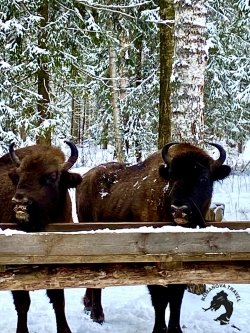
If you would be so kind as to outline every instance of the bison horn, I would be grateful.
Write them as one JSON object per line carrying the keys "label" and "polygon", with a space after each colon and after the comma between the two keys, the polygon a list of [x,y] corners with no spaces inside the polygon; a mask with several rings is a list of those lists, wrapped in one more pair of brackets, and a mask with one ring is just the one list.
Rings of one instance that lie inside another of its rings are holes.
{"label": "bison horn", "polygon": [[63,141],[70,147],[71,151],[71,155],[68,159],[64,164],[63,166],[63,170],[66,171],[68,170],[74,165],[78,158],[78,150],[75,144],[69,141]]}
{"label": "bison horn", "polygon": [[168,151],[170,147],[176,144],[178,144],[178,142],[173,142],[166,144],[162,149],[162,157],[165,163],[168,164],[170,163],[170,157],[168,155]]}
{"label": "bison horn", "polygon": [[15,155],[14,146],[16,144],[12,143],[11,143],[9,147],[9,154],[12,161],[17,167],[19,167],[21,163],[20,160],[16,154]]}
{"label": "bison horn", "polygon": [[226,151],[224,149],[220,144],[208,142],[208,144],[209,144],[213,146],[218,149],[220,154],[219,158],[215,161],[218,165],[222,165],[224,162],[226,158]]}

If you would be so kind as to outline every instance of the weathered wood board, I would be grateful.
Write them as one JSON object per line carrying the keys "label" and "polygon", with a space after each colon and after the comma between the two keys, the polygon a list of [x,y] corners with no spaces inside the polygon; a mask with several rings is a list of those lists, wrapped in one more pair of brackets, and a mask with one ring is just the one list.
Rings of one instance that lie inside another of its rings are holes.
{"label": "weathered wood board", "polygon": [[13,267],[9,266],[6,270],[0,273],[0,290],[25,290],[48,289],[85,287],[100,288],[111,286],[156,284],[163,285],[174,283],[188,283],[192,284],[197,283],[211,284],[220,283],[250,283],[250,261],[243,261],[230,262],[190,262],[166,264],[139,263],[103,264],[51,265],[34,265]]}
{"label": "weathered wood board", "polygon": [[[166,226],[159,228],[120,230],[79,231],[82,224],[76,224],[78,228],[70,227],[71,231],[57,232],[25,233],[5,232],[0,234],[0,290],[16,290],[20,289],[29,290],[48,288],[91,287],[101,287],[121,285],[184,283],[250,283],[250,235],[247,222],[241,223],[227,222],[235,226],[235,230],[216,228],[193,230],[181,228],[170,228]],[[54,225],[54,229],[60,230],[59,225]],[[109,224],[104,225],[111,229]],[[128,223],[124,227],[129,228]],[[116,224],[111,224],[112,228]]]}
{"label": "weathered wood board", "polygon": [[186,229],[183,231],[168,231],[168,227],[165,227],[164,232],[162,228],[156,231],[142,232],[133,229],[125,232],[121,231],[79,232],[75,233],[65,232],[61,233],[55,232],[47,232],[15,234],[8,236],[4,234],[0,234],[0,265],[13,264],[58,264],[87,263],[106,263],[139,262],[205,261],[248,260],[250,257],[250,236],[248,229],[244,230],[224,231],[221,229],[217,231],[194,230]]}

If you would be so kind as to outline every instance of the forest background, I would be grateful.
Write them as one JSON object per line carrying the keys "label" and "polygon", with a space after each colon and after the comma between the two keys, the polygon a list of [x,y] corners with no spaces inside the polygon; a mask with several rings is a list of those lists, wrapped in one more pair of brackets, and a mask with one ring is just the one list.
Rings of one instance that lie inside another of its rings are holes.
{"label": "forest background", "polygon": [[[181,53],[176,60],[175,39],[178,35],[179,27],[176,23],[176,14],[180,9],[198,6],[202,8],[206,20],[205,43],[202,50],[206,63],[204,75],[204,84],[201,88],[202,108],[202,127],[197,129],[202,132],[202,139],[210,141],[222,141],[241,152],[245,142],[249,139],[250,127],[250,8],[248,0],[211,0],[207,1],[169,0],[126,0],[122,1],[98,0],[1,0],[0,5],[0,145],[4,153],[8,148],[9,143],[14,141],[20,147],[36,142],[57,144],[62,139],[70,139],[80,146],[92,141],[104,148],[110,144],[121,150],[116,152],[121,160],[127,161],[132,157],[139,161],[142,155],[161,147],[166,141],[176,139],[171,130],[171,126],[178,123],[178,98],[173,98],[169,106],[170,97],[163,88],[165,78],[169,79],[167,89],[171,88],[171,95],[178,87],[177,72],[178,66],[186,69]],[[190,111],[196,111],[194,107],[185,109],[184,122],[195,116]],[[193,142],[192,131],[184,138]],[[177,109],[176,116],[173,123],[173,115]],[[184,82],[179,79],[179,86]],[[174,53],[166,53],[172,49]]]}

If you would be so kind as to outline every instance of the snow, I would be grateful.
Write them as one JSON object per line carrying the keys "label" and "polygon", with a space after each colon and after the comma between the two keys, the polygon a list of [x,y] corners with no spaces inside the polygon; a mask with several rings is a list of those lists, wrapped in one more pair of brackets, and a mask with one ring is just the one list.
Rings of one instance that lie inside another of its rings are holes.
{"label": "snow", "polygon": [[[154,321],[154,313],[146,286],[123,286],[104,288],[102,295],[105,317],[105,323],[101,325],[94,323],[84,311],[82,301],[85,288],[65,289],[66,317],[73,333],[151,333]],[[208,293],[203,295],[196,295],[186,291],[184,296],[181,315],[181,324],[183,328],[183,333],[236,333],[240,331],[246,333],[250,332],[248,320],[250,305],[250,291],[248,285],[242,284],[227,284],[223,285],[207,285]],[[226,180],[216,185],[214,190],[213,201],[225,203],[225,220],[250,220],[250,176],[244,175],[239,176],[233,175]],[[44,290],[30,292],[31,304],[28,319],[29,333],[56,333],[56,328],[54,312]],[[16,326],[16,313],[10,292],[2,290],[0,308],[0,331],[4,333],[14,333]],[[226,311],[223,306],[217,311],[204,311],[203,308],[208,308],[213,297],[223,289],[228,295],[228,299],[233,302],[233,313],[229,324],[221,326],[219,322],[213,320]],[[176,232],[182,231],[182,227],[163,227]],[[228,230],[210,227],[210,231],[223,231]],[[76,170],[82,174],[89,168],[80,168]],[[166,321],[170,310],[166,309]],[[164,229],[152,229],[156,232],[162,231]],[[146,232],[149,228],[140,228]],[[5,231],[8,235],[13,231]],[[72,197],[75,194],[71,190]],[[74,217],[76,222],[74,207]]]}
{"label": "snow", "polygon": [[[83,312],[82,297],[85,289],[65,289],[66,309],[67,319],[73,333],[108,333],[112,332],[121,333],[152,333],[152,328],[154,315],[147,289],[145,286],[140,286],[105,288],[102,295],[105,314],[105,323],[101,325],[92,322],[87,314]],[[204,312],[201,307],[208,307],[211,299],[208,295],[204,302],[201,296],[185,292],[182,308],[181,321],[184,333],[235,333],[239,331],[231,326],[234,325],[239,328],[242,332],[246,333],[250,332],[248,321],[248,310],[250,307],[250,301],[248,285],[231,285],[236,290],[240,297],[239,303],[231,293],[229,299],[234,301],[234,310],[229,325],[222,326],[214,320],[225,308],[215,312],[209,311]],[[30,333],[56,333],[56,328],[54,314],[44,290],[30,292],[31,298],[31,304],[28,322]],[[1,313],[0,328],[2,333],[14,333],[16,324],[16,315],[10,292],[1,292]],[[168,316],[168,308],[166,314],[166,319]],[[218,287],[218,292],[223,288]]]}

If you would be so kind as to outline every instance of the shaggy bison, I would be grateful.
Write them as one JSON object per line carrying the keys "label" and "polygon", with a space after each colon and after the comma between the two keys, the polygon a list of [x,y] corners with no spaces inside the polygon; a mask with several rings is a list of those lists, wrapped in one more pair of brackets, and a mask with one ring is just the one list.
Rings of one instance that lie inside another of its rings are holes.
{"label": "shaggy bison", "polygon": [[[82,182],[77,189],[76,194],[77,213],[80,222],[108,221],[112,222],[127,221],[171,221],[176,225],[194,228],[198,226],[205,227],[205,216],[210,205],[214,181],[221,180],[228,176],[231,170],[229,166],[223,164],[227,155],[224,150],[219,144],[210,144],[218,149],[220,155],[218,159],[214,160],[202,149],[187,143],[169,143],[161,150],[151,155],[143,162],[129,167],[118,163],[107,163],[96,167],[84,174]],[[153,333],[181,333],[180,320],[181,303],[186,285],[169,285],[165,287],[154,285],[148,287],[155,312],[155,321]],[[91,311],[91,318],[95,321],[101,323],[105,320],[101,302],[101,289],[87,289],[84,299],[85,307]],[[169,303],[170,309],[170,315],[168,329],[165,322],[165,309]]]}
{"label": "shaggy bison", "polygon": [[[75,173],[70,173],[69,170],[74,164],[78,157],[78,152],[76,147],[73,143],[66,141],[71,150],[71,155],[66,162],[63,152],[59,148],[48,146],[36,145],[15,150],[11,144],[9,149],[9,153],[0,158],[0,176],[1,180],[0,201],[0,223],[6,223],[11,222],[16,223],[17,229],[29,232],[38,231],[42,231],[45,225],[52,222],[72,222],[72,217],[71,202],[68,189],[76,187],[81,181],[81,176]],[[29,291],[12,291],[14,303],[17,313],[17,333],[28,333],[27,318],[30,303]],[[58,333],[72,333],[67,323],[65,313],[64,294],[63,290],[47,290],[47,294],[54,308]]]}

